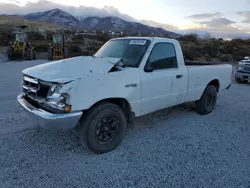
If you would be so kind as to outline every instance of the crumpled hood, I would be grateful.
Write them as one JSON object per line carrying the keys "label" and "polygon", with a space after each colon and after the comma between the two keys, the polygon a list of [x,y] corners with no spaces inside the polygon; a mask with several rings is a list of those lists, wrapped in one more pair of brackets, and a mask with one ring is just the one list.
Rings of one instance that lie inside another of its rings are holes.
{"label": "crumpled hood", "polygon": [[84,76],[89,75],[99,75],[108,73],[108,72],[114,65],[120,61],[120,58],[99,57],[85,56],[78,56],[80,57],[76,57],[47,63],[29,68],[26,69],[22,71],[23,73],[32,77],[40,79],[45,81],[63,83],[78,79]]}

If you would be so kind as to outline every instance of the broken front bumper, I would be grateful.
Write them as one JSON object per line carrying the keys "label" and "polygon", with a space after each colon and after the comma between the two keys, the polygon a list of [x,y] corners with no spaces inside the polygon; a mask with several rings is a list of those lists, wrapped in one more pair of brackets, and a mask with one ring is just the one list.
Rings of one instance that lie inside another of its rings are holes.
{"label": "broken front bumper", "polygon": [[76,112],[64,114],[54,114],[46,111],[42,109],[39,109],[30,104],[22,95],[19,95],[17,98],[18,102],[20,103],[23,108],[25,108],[28,113],[35,122],[33,123],[37,123],[41,128],[48,129],[70,129],[75,128],[82,115],[82,112]]}

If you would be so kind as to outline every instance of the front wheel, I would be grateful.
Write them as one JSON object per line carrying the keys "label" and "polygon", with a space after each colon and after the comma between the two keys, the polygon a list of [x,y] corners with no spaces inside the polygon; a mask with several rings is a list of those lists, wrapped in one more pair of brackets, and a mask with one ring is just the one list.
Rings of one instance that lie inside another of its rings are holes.
{"label": "front wheel", "polygon": [[124,111],[120,107],[116,105],[111,103],[105,102],[98,104],[90,109],[81,119],[79,129],[76,130],[79,137],[81,143],[86,149],[91,151],[95,153],[105,153],[110,151],[116,148],[121,142],[125,134],[127,126],[127,120]]}
{"label": "front wheel", "polygon": [[242,83],[242,80],[240,78],[236,77],[235,78],[236,82],[238,83]]}
{"label": "front wheel", "polygon": [[201,114],[204,115],[211,113],[215,108],[217,100],[217,91],[216,87],[212,85],[208,85],[205,90],[202,96],[199,100],[195,102],[196,106],[196,111]]}

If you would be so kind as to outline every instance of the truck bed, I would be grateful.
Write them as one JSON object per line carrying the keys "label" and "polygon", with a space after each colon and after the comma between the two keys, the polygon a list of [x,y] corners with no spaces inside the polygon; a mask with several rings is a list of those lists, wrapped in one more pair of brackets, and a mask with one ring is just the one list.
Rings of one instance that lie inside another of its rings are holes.
{"label": "truck bed", "polygon": [[[231,82],[231,77],[232,67],[230,64],[220,63],[213,64],[207,63],[203,64],[201,63],[195,64],[197,63],[192,63],[192,65],[190,65],[186,66],[186,67],[188,71],[189,78],[188,82],[189,82],[188,86],[187,101],[193,101],[200,97],[205,89],[208,83],[212,80],[218,80],[219,82],[219,91],[223,90],[229,86]],[[198,66],[195,65],[200,65]]]}

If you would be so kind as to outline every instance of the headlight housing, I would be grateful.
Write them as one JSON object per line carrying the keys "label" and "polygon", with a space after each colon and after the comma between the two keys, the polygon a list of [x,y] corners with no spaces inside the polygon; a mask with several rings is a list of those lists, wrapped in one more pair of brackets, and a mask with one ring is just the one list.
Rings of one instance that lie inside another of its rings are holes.
{"label": "headlight housing", "polygon": [[69,93],[60,93],[60,91],[62,87],[62,85],[53,85],[50,90],[49,95],[45,100],[45,104],[49,106],[54,109],[64,112],[71,112],[70,97]]}
{"label": "headlight housing", "polygon": [[243,70],[245,65],[244,63],[240,62],[239,61],[237,68],[237,70]]}

